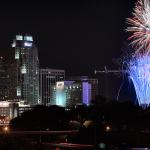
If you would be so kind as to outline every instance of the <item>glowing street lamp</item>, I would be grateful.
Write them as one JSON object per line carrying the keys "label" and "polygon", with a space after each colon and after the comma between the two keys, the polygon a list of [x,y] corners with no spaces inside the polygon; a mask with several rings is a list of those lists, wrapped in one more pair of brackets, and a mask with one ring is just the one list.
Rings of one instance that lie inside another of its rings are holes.
{"label": "glowing street lamp", "polygon": [[111,128],[108,124],[105,128],[106,133],[107,132],[110,132],[111,130]]}
{"label": "glowing street lamp", "polygon": [[9,127],[7,126],[6,125],[3,129],[6,134],[9,130]]}

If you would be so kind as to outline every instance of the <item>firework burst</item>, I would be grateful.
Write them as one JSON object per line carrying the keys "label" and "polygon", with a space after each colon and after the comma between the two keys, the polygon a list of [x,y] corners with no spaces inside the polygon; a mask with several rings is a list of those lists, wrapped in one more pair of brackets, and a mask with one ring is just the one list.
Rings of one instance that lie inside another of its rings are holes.
{"label": "firework burst", "polygon": [[128,38],[131,42],[132,48],[133,46],[134,51],[130,60],[127,64],[129,77],[132,81],[133,82],[137,97],[138,101],[140,105],[149,105],[150,103],[150,0],[138,0],[137,2],[131,18],[127,18],[127,22],[130,26],[125,30],[131,33],[131,36]]}
{"label": "firework burst", "polygon": [[127,18],[127,22],[130,26],[125,30],[131,33],[131,36],[127,39],[131,40],[131,44],[136,51],[135,50],[135,54],[139,55],[147,53],[148,55],[150,52],[150,0],[139,0],[136,4],[134,11],[133,10],[132,16],[131,18]]}
{"label": "firework burst", "polygon": [[135,89],[138,101],[140,105],[148,105],[150,102],[150,57],[148,55],[144,55],[140,57],[136,57],[131,60],[128,64],[128,69],[129,77],[132,81]]}

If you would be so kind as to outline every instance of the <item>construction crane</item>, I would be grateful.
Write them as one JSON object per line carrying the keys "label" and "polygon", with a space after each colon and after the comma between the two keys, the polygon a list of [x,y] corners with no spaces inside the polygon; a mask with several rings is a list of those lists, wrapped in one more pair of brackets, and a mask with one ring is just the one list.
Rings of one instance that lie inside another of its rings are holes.
{"label": "construction crane", "polygon": [[105,89],[104,94],[105,92],[105,97],[108,97],[109,96],[108,85],[108,74],[110,73],[119,74],[128,72],[125,70],[108,70],[106,66],[104,66],[104,70],[95,70],[94,73],[97,74],[105,74]]}
{"label": "construction crane", "polygon": [[95,74],[100,73],[101,74],[106,73],[104,74],[113,73],[123,73],[127,71],[123,70],[108,70],[106,66],[104,66],[104,70],[95,70],[94,72]]}

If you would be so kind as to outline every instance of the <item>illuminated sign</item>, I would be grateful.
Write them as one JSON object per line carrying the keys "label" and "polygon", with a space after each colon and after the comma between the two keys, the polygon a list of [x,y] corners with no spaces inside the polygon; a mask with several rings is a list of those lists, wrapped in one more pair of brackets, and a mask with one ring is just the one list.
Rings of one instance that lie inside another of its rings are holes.
{"label": "illuminated sign", "polygon": [[19,35],[16,35],[16,40],[23,40],[23,36]]}
{"label": "illuminated sign", "polygon": [[25,41],[24,46],[28,47],[32,47],[32,43],[26,42]]}
{"label": "illuminated sign", "polygon": [[24,40],[29,41],[33,42],[31,41],[33,41],[33,37],[31,36],[24,36]]}
{"label": "illuminated sign", "polygon": [[64,88],[64,82],[57,82],[56,84],[56,88]]}

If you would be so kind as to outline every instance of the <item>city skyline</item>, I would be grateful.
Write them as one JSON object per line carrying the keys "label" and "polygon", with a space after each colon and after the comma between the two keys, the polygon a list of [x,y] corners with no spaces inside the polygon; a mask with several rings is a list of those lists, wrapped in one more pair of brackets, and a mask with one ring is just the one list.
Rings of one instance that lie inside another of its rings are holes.
{"label": "city skyline", "polygon": [[103,0],[99,2],[94,1],[90,2],[84,1],[65,1],[61,2],[61,1],[45,3],[40,2],[34,3],[32,2],[23,4],[15,2],[8,4],[2,4],[0,7],[0,13],[1,21],[0,30],[1,34],[0,36],[0,40],[3,41],[0,45],[0,52],[7,55],[10,50],[10,44],[13,38],[17,34],[31,34],[35,38],[36,44],[39,49],[39,54],[40,64],[42,68],[50,68],[65,69],[69,75],[94,75],[94,69],[101,68],[105,65],[109,66],[110,68],[117,67],[116,65],[112,63],[112,59],[120,57],[122,44],[126,40],[124,31],[125,27],[125,18],[129,17],[134,3],[128,0],[124,2],[118,0],[114,0],[110,2]]}

